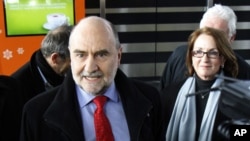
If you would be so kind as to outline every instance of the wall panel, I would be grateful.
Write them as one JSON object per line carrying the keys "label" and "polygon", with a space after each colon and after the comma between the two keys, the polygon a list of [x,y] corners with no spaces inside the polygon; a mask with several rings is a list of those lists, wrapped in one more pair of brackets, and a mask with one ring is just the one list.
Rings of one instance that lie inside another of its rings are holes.
{"label": "wall panel", "polygon": [[[86,0],[86,16],[93,15],[100,16],[100,1],[105,2],[105,18],[113,22],[118,30],[123,49],[123,52],[121,68],[129,77],[149,81],[158,81],[160,78],[168,58],[174,49],[178,46],[186,43],[188,37],[193,30],[199,27],[199,23],[202,16],[207,7],[207,0],[176,0],[172,1],[168,0],[111,0]],[[250,12],[250,2],[246,2],[245,0],[240,0],[236,2],[232,0],[231,1],[225,0],[226,2],[216,0],[217,3],[225,3],[234,9],[238,17],[239,21],[237,31],[237,36],[236,40],[233,44],[233,49],[248,61],[250,58],[250,30]]]}

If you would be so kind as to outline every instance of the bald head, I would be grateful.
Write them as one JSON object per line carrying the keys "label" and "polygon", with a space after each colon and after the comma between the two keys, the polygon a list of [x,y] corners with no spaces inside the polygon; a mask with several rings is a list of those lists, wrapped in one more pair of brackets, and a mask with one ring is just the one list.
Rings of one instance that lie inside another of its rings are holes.
{"label": "bald head", "polygon": [[98,42],[108,42],[116,45],[114,46],[118,48],[120,47],[120,43],[118,37],[118,35],[114,27],[110,22],[105,19],[95,16],[91,16],[83,19],[76,25],[72,32],[71,37],[70,35],[69,48],[76,40],[80,40],[84,43],[92,44]]}

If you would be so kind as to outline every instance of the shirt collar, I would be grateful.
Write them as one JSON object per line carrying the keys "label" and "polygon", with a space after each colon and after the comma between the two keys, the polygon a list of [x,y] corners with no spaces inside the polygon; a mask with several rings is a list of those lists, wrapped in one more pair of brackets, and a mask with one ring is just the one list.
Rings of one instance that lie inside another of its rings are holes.
{"label": "shirt collar", "polygon": [[[79,103],[81,108],[85,106],[91,102],[96,96],[92,95],[93,94],[88,93],[81,88],[80,86],[76,85],[76,91]],[[113,81],[110,86],[107,90],[103,95],[107,96],[111,101],[115,102],[119,102],[119,98],[118,96],[119,94],[115,86],[115,84]]]}

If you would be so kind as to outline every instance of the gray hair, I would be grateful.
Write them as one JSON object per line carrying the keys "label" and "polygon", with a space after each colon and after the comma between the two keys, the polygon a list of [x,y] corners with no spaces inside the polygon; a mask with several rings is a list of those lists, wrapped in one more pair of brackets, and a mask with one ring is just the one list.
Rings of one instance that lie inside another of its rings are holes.
{"label": "gray hair", "polygon": [[237,21],[237,17],[234,12],[230,7],[221,5],[222,4],[215,4],[215,5],[207,10],[204,14],[200,22],[200,28],[204,27],[205,21],[209,18],[213,17],[217,17],[222,19],[226,21],[227,21],[228,25],[229,33],[229,37],[231,37],[236,34],[236,27]]}
{"label": "gray hair", "polygon": [[45,37],[42,41],[41,45],[41,49],[40,49],[42,53],[45,58],[49,56],[53,53],[58,53],[61,58],[64,59],[69,58],[70,54],[69,56],[68,44],[69,46],[69,37],[73,27],[71,26],[66,25],[62,25],[62,26],[56,28],[56,29],[49,31]]}

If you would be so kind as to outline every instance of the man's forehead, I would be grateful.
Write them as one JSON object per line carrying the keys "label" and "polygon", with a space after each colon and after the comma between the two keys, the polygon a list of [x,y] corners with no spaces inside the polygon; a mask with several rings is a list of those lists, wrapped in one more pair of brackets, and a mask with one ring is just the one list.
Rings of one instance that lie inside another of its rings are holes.
{"label": "man's forehead", "polygon": [[211,19],[207,19],[207,20],[204,24],[204,26],[213,28],[226,32],[227,34],[229,30],[227,21],[220,18],[213,18]]}
{"label": "man's forehead", "polygon": [[102,51],[106,50],[107,51],[111,51],[113,47],[114,49],[115,47],[107,45],[108,46],[103,45],[99,46],[89,45],[83,45],[81,46],[72,46],[71,51],[76,52],[91,52],[93,53]]}

